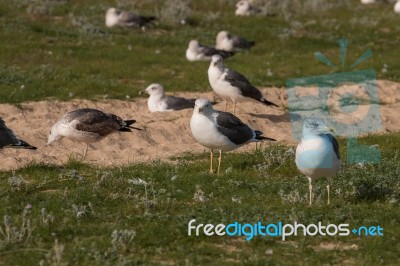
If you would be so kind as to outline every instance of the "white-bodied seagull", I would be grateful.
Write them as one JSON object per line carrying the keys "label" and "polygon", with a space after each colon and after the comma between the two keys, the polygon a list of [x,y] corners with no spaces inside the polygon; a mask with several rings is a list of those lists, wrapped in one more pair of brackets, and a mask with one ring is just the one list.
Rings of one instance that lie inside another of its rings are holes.
{"label": "white-bodied seagull", "polygon": [[227,101],[230,100],[234,103],[234,109],[233,113],[235,114],[236,107],[236,103],[241,101],[254,100],[262,103],[269,106],[271,105],[274,106],[279,107],[278,105],[268,100],[262,95],[261,91],[254,86],[241,74],[237,72],[224,67],[223,60],[222,56],[217,55],[213,55],[211,61],[208,71],[209,82],[214,92],[226,101],[225,112],[227,107]]}
{"label": "white-bodied seagull", "polygon": [[195,104],[195,99],[188,99],[180,97],[171,96],[165,95],[163,85],[155,83],[148,86],[142,93],[145,92],[150,95],[147,102],[148,108],[150,112],[163,112],[179,110],[193,108]]}
{"label": "white-bodied seagull", "polygon": [[340,170],[340,163],[339,146],[337,140],[331,134],[334,130],[334,129],[327,127],[323,120],[313,117],[314,118],[309,118],[304,121],[302,131],[302,138],[296,149],[296,156],[295,160],[297,168],[309,179],[309,204],[312,205],[312,180],[317,178],[326,177],[328,181],[327,189],[328,197],[328,204],[330,204],[330,200],[331,178],[337,174]]}
{"label": "white-bodied seagull", "polygon": [[139,27],[143,30],[147,24],[151,23],[152,21],[156,19],[156,17],[152,16],[143,16],[130,12],[123,11],[112,7],[107,10],[105,19],[105,23],[107,27],[121,26],[126,27],[138,26]]}
{"label": "white-bodied seagull", "polygon": [[221,50],[230,51],[238,51],[246,49],[249,49],[256,44],[254,41],[249,41],[244,38],[240,36],[233,35],[230,33],[226,31],[221,31],[217,34],[216,39],[216,48]]}
{"label": "white-bodied seagull", "polygon": [[186,57],[188,61],[209,61],[213,55],[218,55],[225,59],[229,57],[234,55],[234,52],[232,52],[221,50],[211,47],[203,45],[202,45],[196,40],[191,40],[186,51]]}
{"label": "white-bodied seagull", "polygon": [[206,99],[199,99],[196,100],[194,109],[190,124],[191,131],[193,136],[198,143],[210,149],[210,173],[213,173],[213,154],[214,150],[219,150],[218,169],[217,173],[220,174],[220,167],[222,159],[222,151],[230,151],[240,147],[250,142],[257,142],[263,140],[275,141],[275,139],[262,136],[262,132],[256,130],[252,130],[249,126],[245,124],[238,118],[231,113],[218,111],[214,110],[210,101]]}

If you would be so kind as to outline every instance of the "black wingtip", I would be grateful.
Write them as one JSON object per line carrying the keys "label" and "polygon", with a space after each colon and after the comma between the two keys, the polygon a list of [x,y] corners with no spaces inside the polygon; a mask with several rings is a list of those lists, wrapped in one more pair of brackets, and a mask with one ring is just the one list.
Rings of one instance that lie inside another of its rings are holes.
{"label": "black wingtip", "polygon": [[255,139],[260,140],[276,141],[277,140],[272,138],[266,137],[261,136],[263,135],[263,132],[257,130],[253,132],[257,133],[256,134],[256,135]]}
{"label": "black wingtip", "polygon": [[10,145],[9,147],[13,148],[22,149],[28,149],[35,150],[38,148],[34,146],[33,146],[26,142],[22,140],[18,140],[20,141],[20,144],[16,145]]}
{"label": "black wingtip", "polygon": [[124,120],[124,121],[126,124],[126,126],[129,126],[135,123],[137,121],[135,120]]}
{"label": "black wingtip", "polygon": [[265,99],[263,99],[260,101],[269,106],[274,106],[279,108],[279,105],[276,104],[272,102]]}

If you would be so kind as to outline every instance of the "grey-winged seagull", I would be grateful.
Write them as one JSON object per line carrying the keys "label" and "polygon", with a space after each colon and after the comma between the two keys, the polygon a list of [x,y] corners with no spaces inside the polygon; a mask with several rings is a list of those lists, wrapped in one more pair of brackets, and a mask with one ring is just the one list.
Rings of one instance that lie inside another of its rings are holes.
{"label": "grey-winged seagull", "polygon": [[244,38],[240,36],[234,35],[226,31],[221,31],[217,34],[216,39],[216,48],[221,50],[230,51],[238,51],[246,49],[249,49],[256,44],[254,41],[249,41]]}
{"label": "grey-winged seagull", "polygon": [[251,100],[255,100],[264,104],[279,107],[278,105],[266,99],[262,94],[260,90],[255,87],[241,74],[237,72],[224,67],[223,60],[222,56],[217,55],[212,56],[210,65],[208,70],[208,74],[209,82],[214,92],[226,101],[225,111],[227,107],[227,101],[230,100],[234,103],[234,115],[236,108],[236,102]]}
{"label": "grey-winged seagull", "polygon": [[235,15],[238,16],[248,16],[262,12],[260,11],[262,10],[252,5],[249,0],[240,0],[236,5]]}
{"label": "grey-winged seagull", "polygon": [[112,7],[107,10],[106,15],[105,23],[107,27],[122,26],[127,27],[138,26],[143,29],[146,25],[150,23],[154,20],[157,19],[153,16],[141,16],[137,14],[130,12],[122,11]]}
{"label": "grey-winged seagull", "polygon": [[51,143],[64,137],[72,140],[86,143],[86,148],[84,152],[83,158],[85,158],[90,143],[98,142],[110,134],[118,131],[125,132],[131,132],[131,129],[135,129],[140,130],[140,129],[130,126],[137,121],[133,120],[123,120],[120,116],[94,109],[86,108],[82,108],[67,113],[57,122],[52,127],[48,138],[48,142],[46,146],[51,144]]}
{"label": "grey-winged seagull", "polygon": [[264,133],[252,129],[231,113],[218,111],[214,110],[210,101],[206,99],[200,99],[196,100],[194,109],[190,124],[191,131],[193,136],[198,143],[210,149],[210,173],[213,173],[213,153],[215,149],[219,150],[218,169],[217,173],[220,174],[220,167],[222,159],[222,151],[230,151],[240,147],[250,142],[257,142],[263,140],[268,140],[275,141],[275,139],[261,136]]}
{"label": "grey-winged seagull", "polygon": [[305,120],[303,124],[302,134],[302,138],[296,149],[296,156],[295,160],[297,168],[309,179],[309,204],[312,205],[312,180],[317,178],[326,177],[328,181],[327,189],[328,197],[328,204],[330,204],[330,200],[331,178],[337,174],[340,170],[340,163],[339,146],[337,140],[331,134],[335,130],[328,127],[321,119],[312,117]]}
{"label": "grey-winged seagull", "polygon": [[191,40],[186,51],[186,57],[188,61],[209,61],[213,55],[219,55],[223,58],[227,58],[234,55],[234,52],[225,51],[221,50],[215,48],[202,45],[196,40]]}
{"label": "grey-winged seagull", "polygon": [[147,102],[148,108],[150,112],[162,112],[178,110],[193,108],[195,104],[195,99],[189,99],[178,97],[165,95],[163,85],[155,83],[150,85],[142,92],[147,92],[150,96]]}
{"label": "grey-winged seagull", "polygon": [[12,130],[8,128],[5,124],[4,120],[0,117],[0,149],[7,148],[28,149],[33,149],[33,150],[37,149],[37,148],[22,140],[17,138]]}

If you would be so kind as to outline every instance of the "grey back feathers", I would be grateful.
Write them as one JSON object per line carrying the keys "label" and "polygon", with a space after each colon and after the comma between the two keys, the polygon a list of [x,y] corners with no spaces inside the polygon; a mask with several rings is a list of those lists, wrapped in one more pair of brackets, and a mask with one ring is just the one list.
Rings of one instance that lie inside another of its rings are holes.
{"label": "grey back feathers", "polygon": [[91,132],[96,133],[103,137],[104,137],[116,131],[129,131],[129,125],[133,124],[136,120],[127,120],[125,121],[120,117],[113,114],[103,112],[99,110],[87,108],[82,108],[70,112],[65,115],[61,120],[69,123],[76,119],[77,122],[75,128],[80,131]]}
{"label": "grey back feathers", "polygon": [[227,112],[217,111],[215,110],[216,115],[215,116],[218,131],[225,135],[229,140],[237,145],[243,144],[254,138],[255,134],[251,128],[245,124],[238,118],[232,114]]}
{"label": "grey back feathers", "polygon": [[190,108],[194,108],[196,99],[187,99],[179,97],[171,96],[165,96],[165,102],[167,106],[168,109],[177,110],[187,109]]}

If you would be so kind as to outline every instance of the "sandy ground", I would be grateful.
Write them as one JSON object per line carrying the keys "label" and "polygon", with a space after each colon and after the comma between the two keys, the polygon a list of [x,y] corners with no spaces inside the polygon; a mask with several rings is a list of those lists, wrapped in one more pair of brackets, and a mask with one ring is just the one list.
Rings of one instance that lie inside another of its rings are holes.
{"label": "sandy ground", "polygon": [[[14,130],[17,136],[38,147],[38,151],[6,149],[0,151],[1,164],[0,169],[5,170],[13,169],[23,166],[32,161],[60,164],[64,163],[72,156],[81,157],[86,144],[73,142],[65,138],[45,148],[47,137],[51,127],[63,114],[74,109],[86,107],[95,108],[116,114],[126,119],[137,119],[136,126],[145,130],[128,133],[119,133],[111,135],[99,142],[92,145],[86,158],[87,162],[103,165],[122,165],[135,162],[141,162],[153,160],[163,160],[187,152],[199,152],[207,150],[195,142],[190,132],[189,123],[192,112],[190,109],[181,111],[162,113],[150,113],[147,109],[146,99],[142,98],[128,101],[114,100],[91,101],[85,100],[75,100],[67,102],[51,101],[46,101],[25,103],[20,106],[5,104],[0,105],[0,115],[6,122],[8,127]],[[296,140],[292,139],[289,113],[283,109],[269,107],[253,102],[243,102],[238,106],[236,114],[242,121],[248,124],[254,129],[261,130],[264,134],[286,144],[294,144]],[[381,106],[381,114],[383,125],[383,132],[400,132],[400,84],[388,81],[379,81],[378,83]],[[270,100],[282,106],[287,106],[287,95],[285,89],[273,88],[262,89],[264,94]],[[209,99],[213,99],[213,92],[206,93],[180,93],[175,95],[194,98],[205,97]],[[223,110],[225,105],[223,101],[215,105],[215,109]],[[254,145],[248,145],[237,150],[242,151],[254,148]],[[347,85],[347,89],[353,91],[358,89]],[[232,111],[233,106],[231,105],[228,111]],[[363,97],[361,92],[359,97]]]}

